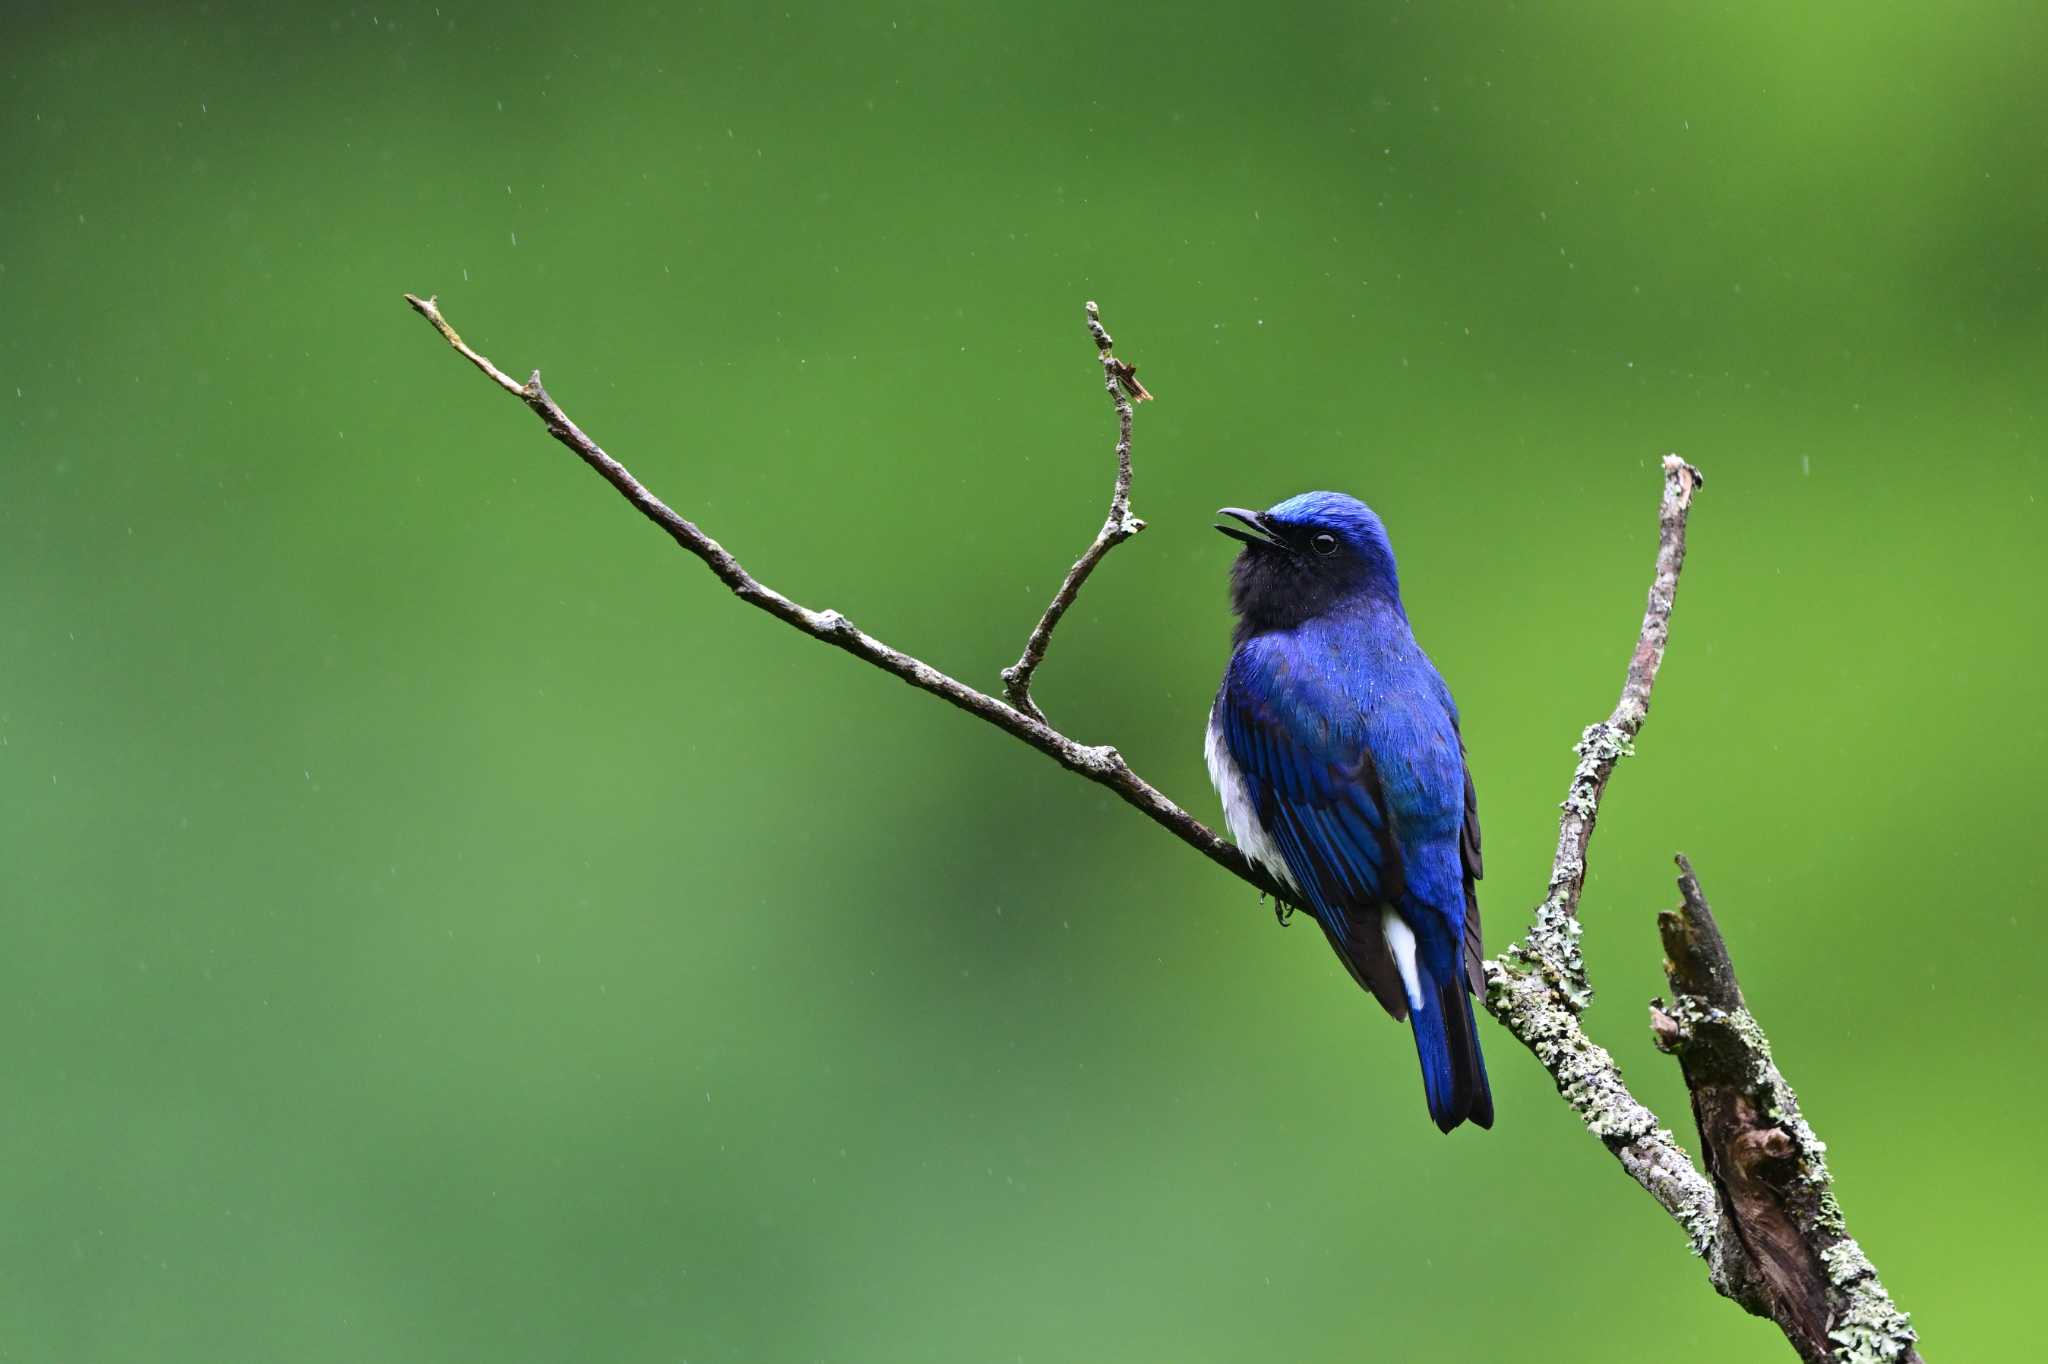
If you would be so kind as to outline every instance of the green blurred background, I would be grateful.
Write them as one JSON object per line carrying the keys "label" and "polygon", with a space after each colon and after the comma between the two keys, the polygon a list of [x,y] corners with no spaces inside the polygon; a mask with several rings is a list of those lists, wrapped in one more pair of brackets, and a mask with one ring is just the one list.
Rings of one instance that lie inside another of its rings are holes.
{"label": "green blurred background", "polygon": [[1644,1027],[1676,848],[1695,857],[1763,1019],[1833,1157],[1852,1225],[1940,1360],[2014,1358],[2040,1275],[2041,823],[2048,104],[2040,7],[1739,6],[719,5],[592,13],[533,3],[282,6],[11,7],[0,73],[0,905],[0,1360],[1570,1360],[1790,1358],[1771,1330],[1711,1295],[1678,1233],[1571,1119],[1536,1064],[1488,1022],[1500,1126],[1442,1139],[1425,1119],[1409,1040],[1349,984],[1326,948],[1131,812],[1017,744],[740,606],[432,336],[398,294],[433,291],[466,336],[517,375],[538,364],[572,415],[771,583],[989,686],[1104,510],[1113,426],[1080,316],[1091,296],[1160,399],[1139,414],[1137,508],[1153,528],[1110,560],[1057,639],[1040,691],[1053,717],[1213,818],[1198,739],[1229,629],[1212,509],[1330,485],[1366,495],[1393,526],[1419,631],[1461,697],[1486,818],[1490,942],[1503,944],[1540,894],[1574,737],[1612,704],[1649,574],[1659,452],[1679,448],[1709,474],[1654,720],[1610,793],[1585,908],[1598,1035],[1690,1143],[1682,1086]]}

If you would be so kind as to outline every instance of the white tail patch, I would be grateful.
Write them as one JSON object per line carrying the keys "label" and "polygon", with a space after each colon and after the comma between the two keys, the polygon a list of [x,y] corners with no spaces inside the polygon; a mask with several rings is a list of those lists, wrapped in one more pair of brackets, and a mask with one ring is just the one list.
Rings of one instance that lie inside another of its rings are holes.
{"label": "white tail patch", "polygon": [[1417,942],[1413,931],[1391,907],[1383,910],[1383,932],[1393,954],[1412,1011],[1418,1013],[1425,1012],[1429,1003],[1421,991],[1417,965]]}

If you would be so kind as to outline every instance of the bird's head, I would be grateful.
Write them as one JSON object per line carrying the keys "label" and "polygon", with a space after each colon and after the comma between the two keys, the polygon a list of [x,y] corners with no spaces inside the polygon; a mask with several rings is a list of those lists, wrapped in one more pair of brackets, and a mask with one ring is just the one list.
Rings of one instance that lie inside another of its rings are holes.
{"label": "bird's head", "polygon": [[1225,507],[1218,513],[1243,525],[1218,524],[1215,529],[1245,544],[1231,571],[1232,608],[1240,619],[1240,635],[1290,628],[1333,609],[1356,602],[1379,600],[1402,612],[1395,559],[1382,521],[1369,507],[1352,496],[1322,490],[1300,494],[1261,512]]}

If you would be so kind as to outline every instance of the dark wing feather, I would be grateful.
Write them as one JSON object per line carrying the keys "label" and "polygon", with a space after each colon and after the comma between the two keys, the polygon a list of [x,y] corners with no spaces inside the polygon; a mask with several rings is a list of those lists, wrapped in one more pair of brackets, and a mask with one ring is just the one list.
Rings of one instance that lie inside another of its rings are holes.
{"label": "dark wing feather", "polygon": [[1398,972],[1384,940],[1380,907],[1403,894],[1404,880],[1399,850],[1387,817],[1381,784],[1361,735],[1318,721],[1305,720],[1303,709],[1245,698],[1243,688],[1228,688],[1220,706],[1224,738],[1262,826],[1273,839],[1313,912],[1350,973],[1395,1019],[1406,1019],[1408,1006]]}
{"label": "dark wing feather", "polygon": [[1482,839],[1475,788],[1471,774],[1469,758],[1460,732],[1459,738],[1461,762],[1465,769],[1464,818],[1460,840],[1460,849],[1463,866],[1465,903],[1464,950],[1466,971],[1472,992],[1483,1000],[1485,996],[1481,918],[1475,883],[1483,877]]}

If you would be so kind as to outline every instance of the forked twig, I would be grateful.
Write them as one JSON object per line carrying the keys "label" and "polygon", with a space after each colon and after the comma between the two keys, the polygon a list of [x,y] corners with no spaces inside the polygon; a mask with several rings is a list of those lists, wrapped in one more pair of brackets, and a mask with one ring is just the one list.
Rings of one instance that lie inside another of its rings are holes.
{"label": "forked twig", "polygon": [[1279,888],[1269,875],[1133,771],[1114,747],[1084,745],[1049,725],[1046,721],[974,688],[860,630],[840,611],[808,609],[754,578],[731,553],[692,522],[675,512],[581,430],[546,392],[537,369],[522,386],[465,343],[439,310],[436,298],[407,294],[404,299],[460,354],[535,412],[548,430],[682,548],[700,559],[738,598],[818,640],[838,648],[1014,736],[1075,773],[1104,786],[1211,861],[1266,894],[1277,896]]}
{"label": "forked twig", "polygon": [[1029,636],[1018,662],[1002,671],[1006,697],[1013,706],[1040,721],[1046,719],[1030,694],[1032,679],[1047,650],[1053,630],[1080,593],[1082,585],[1110,550],[1145,529],[1145,522],[1131,514],[1133,404],[1153,397],[1136,379],[1136,368],[1112,355],[1113,341],[1101,322],[1097,303],[1086,303],[1087,326],[1097,347],[1106,389],[1118,415],[1117,472],[1108,515],[1093,541],[1071,568]]}

